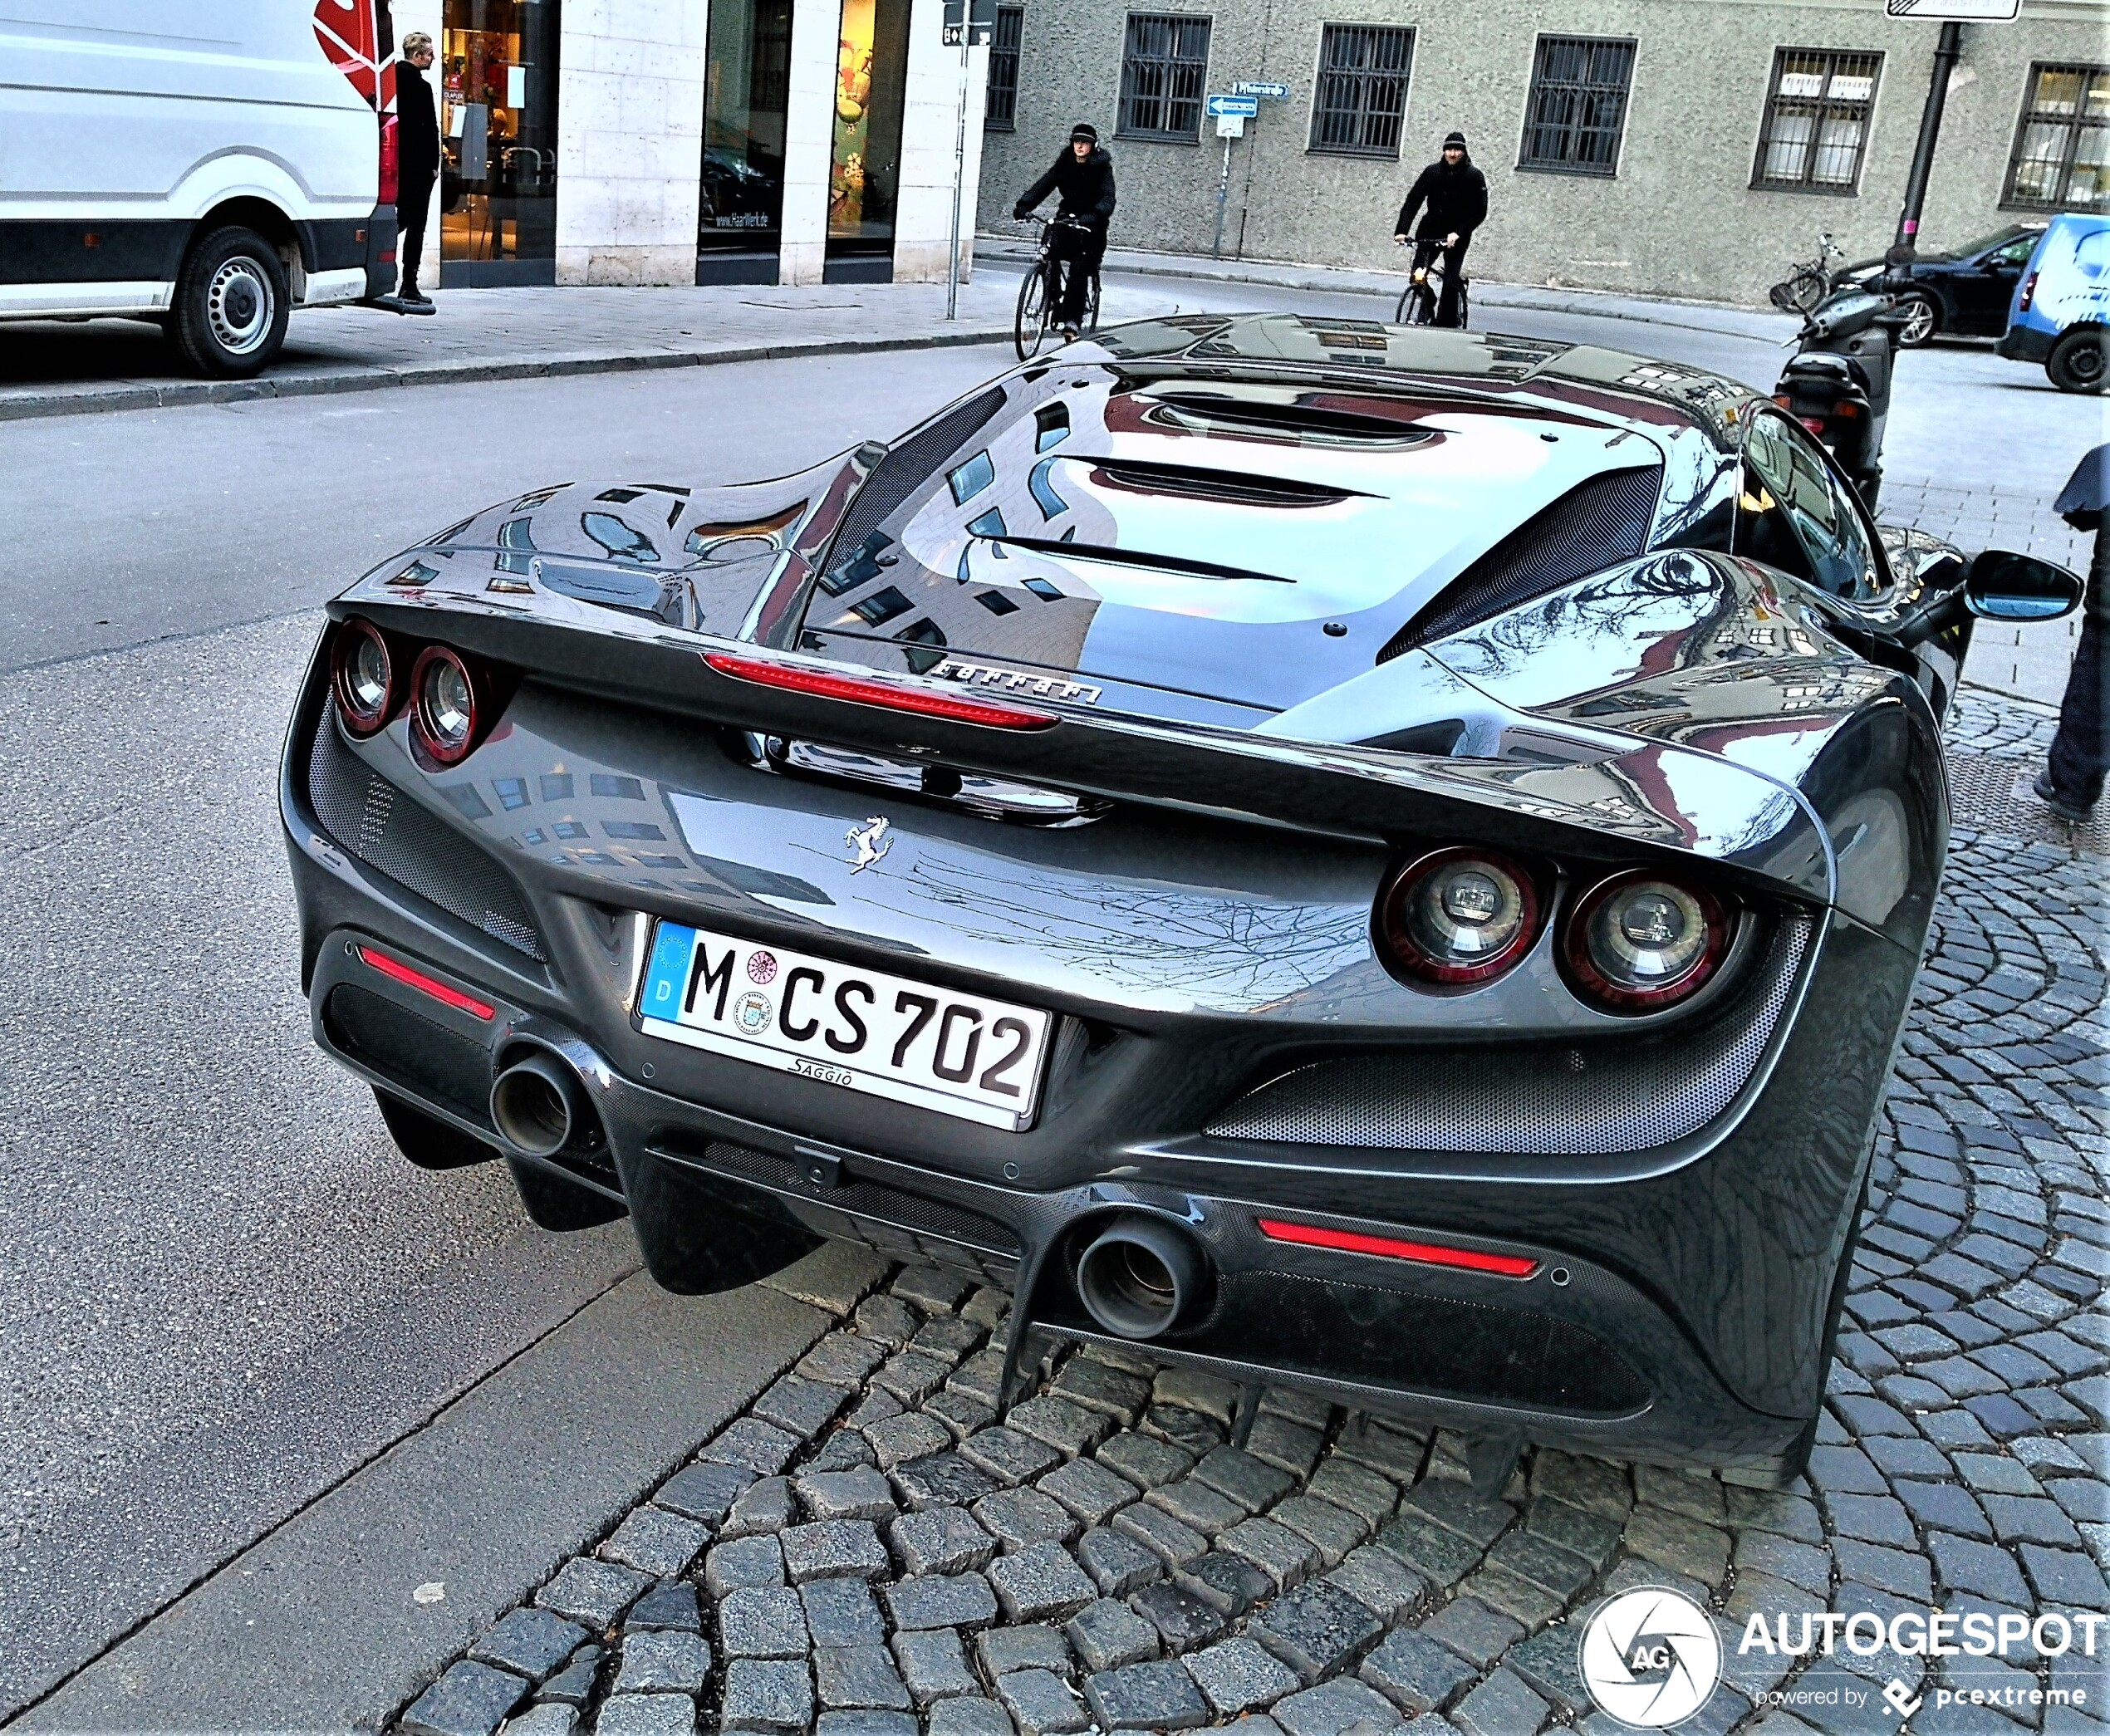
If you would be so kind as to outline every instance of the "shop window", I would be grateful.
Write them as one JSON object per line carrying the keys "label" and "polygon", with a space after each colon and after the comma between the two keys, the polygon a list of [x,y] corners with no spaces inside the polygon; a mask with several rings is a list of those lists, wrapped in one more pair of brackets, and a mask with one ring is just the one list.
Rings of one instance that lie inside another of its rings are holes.
{"label": "shop window", "polygon": [[1323,29],[1308,148],[1318,152],[1396,158],[1410,74],[1414,32],[1408,28],[1359,25],[1326,25]]}
{"label": "shop window", "polygon": [[[698,243],[700,280],[728,281],[731,257],[745,254],[774,256],[780,246],[792,0],[714,0],[709,11]],[[773,256],[758,274],[766,281],[774,281]]]}
{"label": "shop window", "polygon": [[985,128],[1008,131],[1014,128],[1020,48],[1023,37],[1023,8],[1017,6],[999,6],[989,47],[985,106]]}
{"label": "shop window", "polygon": [[1882,56],[1878,53],[1851,53],[1783,48],[1775,57],[1753,185],[1762,189],[1854,194],[1857,189]]}
{"label": "shop window", "polygon": [[554,282],[560,6],[553,0],[444,0],[440,55],[443,148],[442,281],[451,285],[547,283]]}
{"label": "shop window", "polygon": [[1119,134],[1125,137],[1195,142],[1202,112],[1210,23],[1206,17],[1130,13],[1127,19],[1121,76]]}
{"label": "shop window", "polygon": [[1609,176],[1615,174],[1635,56],[1635,43],[1630,39],[1540,36],[1538,40],[1519,168]]}
{"label": "shop window", "polygon": [[2003,200],[2004,206],[2035,210],[2103,211],[2110,208],[2110,67],[2091,65],[2038,65],[2031,68]]}
{"label": "shop window", "polygon": [[827,247],[832,256],[891,254],[895,237],[910,0],[842,0],[838,36],[838,66],[830,183]]}

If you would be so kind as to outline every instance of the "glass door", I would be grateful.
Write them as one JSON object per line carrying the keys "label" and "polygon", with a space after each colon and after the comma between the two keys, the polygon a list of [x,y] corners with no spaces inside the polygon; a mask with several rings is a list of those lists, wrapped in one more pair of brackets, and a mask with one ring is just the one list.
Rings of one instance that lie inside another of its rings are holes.
{"label": "glass door", "polygon": [[829,192],[827,277],[832,281],[890,281],[897,204],[910,0],[842,0],[836,108]]}
{"label": "glass door", "polygon": [[713,0],[709,13],[703,155],[699,194],[697,282],[776,282],[781,227],[792,0]]}
{"label": "glass door", "polygon": [[442,145],[442,281],[451,287],[554,283],[559,0],[445,0],[441,54]]}

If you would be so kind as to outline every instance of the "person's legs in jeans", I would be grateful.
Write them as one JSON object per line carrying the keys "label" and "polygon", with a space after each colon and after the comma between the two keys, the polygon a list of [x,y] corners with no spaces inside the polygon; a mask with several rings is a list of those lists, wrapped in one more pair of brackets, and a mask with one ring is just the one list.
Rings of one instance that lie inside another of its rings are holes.
{"label": "person's legs in jeans", "polygon": [[1439,326],[1455,328],[1460,326],[1460,287],[1463,282],[1463,264],[1469,242],[1461,241],[1458,245],[1444,248],[1444,280],[1435,323]]}
{"label": "person's legs in jeans", "polygon": [[2092,808],[2100,797],[2110,764],[2110,664],[2106,663],[2103,642],[2110,604],[2110,530],[2098,532],[2081,628],[2061,705],[2059,723],[2049,753],[2047,778],[2052,796],[2063,806],[2079,810]]}
{"label": "person's legs in jeans", "polygon": [[400,190],[398,206],[400,285],[397,294],[403,299],[420,299],[417,281],[432,189],[429,184],[420,188],[405,188]]}

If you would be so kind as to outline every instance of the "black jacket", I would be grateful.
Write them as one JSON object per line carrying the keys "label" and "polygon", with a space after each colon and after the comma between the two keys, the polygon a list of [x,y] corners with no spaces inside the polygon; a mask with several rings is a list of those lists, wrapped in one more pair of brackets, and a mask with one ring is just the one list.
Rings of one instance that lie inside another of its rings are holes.
{"label": "black jacket", "polygon": [[1080,163],[1067,145],[1056,163],[1022,195],[1014,208],[1014,215],[1022,217],[1053,192],[1059,191],[1058,215],[1082,218],[1103,233],[1116,208],[1116,199],[1113,165],[1109,152],[1097,146]]}
{"label": "black jacket", "polygon": [[1417,238],[1439,238],[1455,231],[1465,240],[1485,221],[1488,208],[1487,188],[1483,173],[1467,159],[1454,169],[1440,159],[1425,168],[1415,182],[1400,213],[1395,233],[1409,234],[1416,209],[1426,203],[1426,213],[1416,234]]}
{"label": "black jacket", "polygon": [[405,190],[426,187],[439,173],[441,155],[439,131],[433,91],[422,71],[406,60],[396,64],[396,110],[398,120],[398,162],[400,186]]}

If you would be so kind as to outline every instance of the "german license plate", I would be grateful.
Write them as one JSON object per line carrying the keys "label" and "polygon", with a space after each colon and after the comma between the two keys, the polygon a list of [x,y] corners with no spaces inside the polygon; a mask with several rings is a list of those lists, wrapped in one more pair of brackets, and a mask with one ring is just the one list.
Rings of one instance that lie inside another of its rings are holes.
{"label": "german license plate", "polygon": [[650,1035],[1011,1131],[1023,1130],[1035,1113],[1051,1014],[837,962],[661,920],[656,928],[640,994],[640,1028]]}

